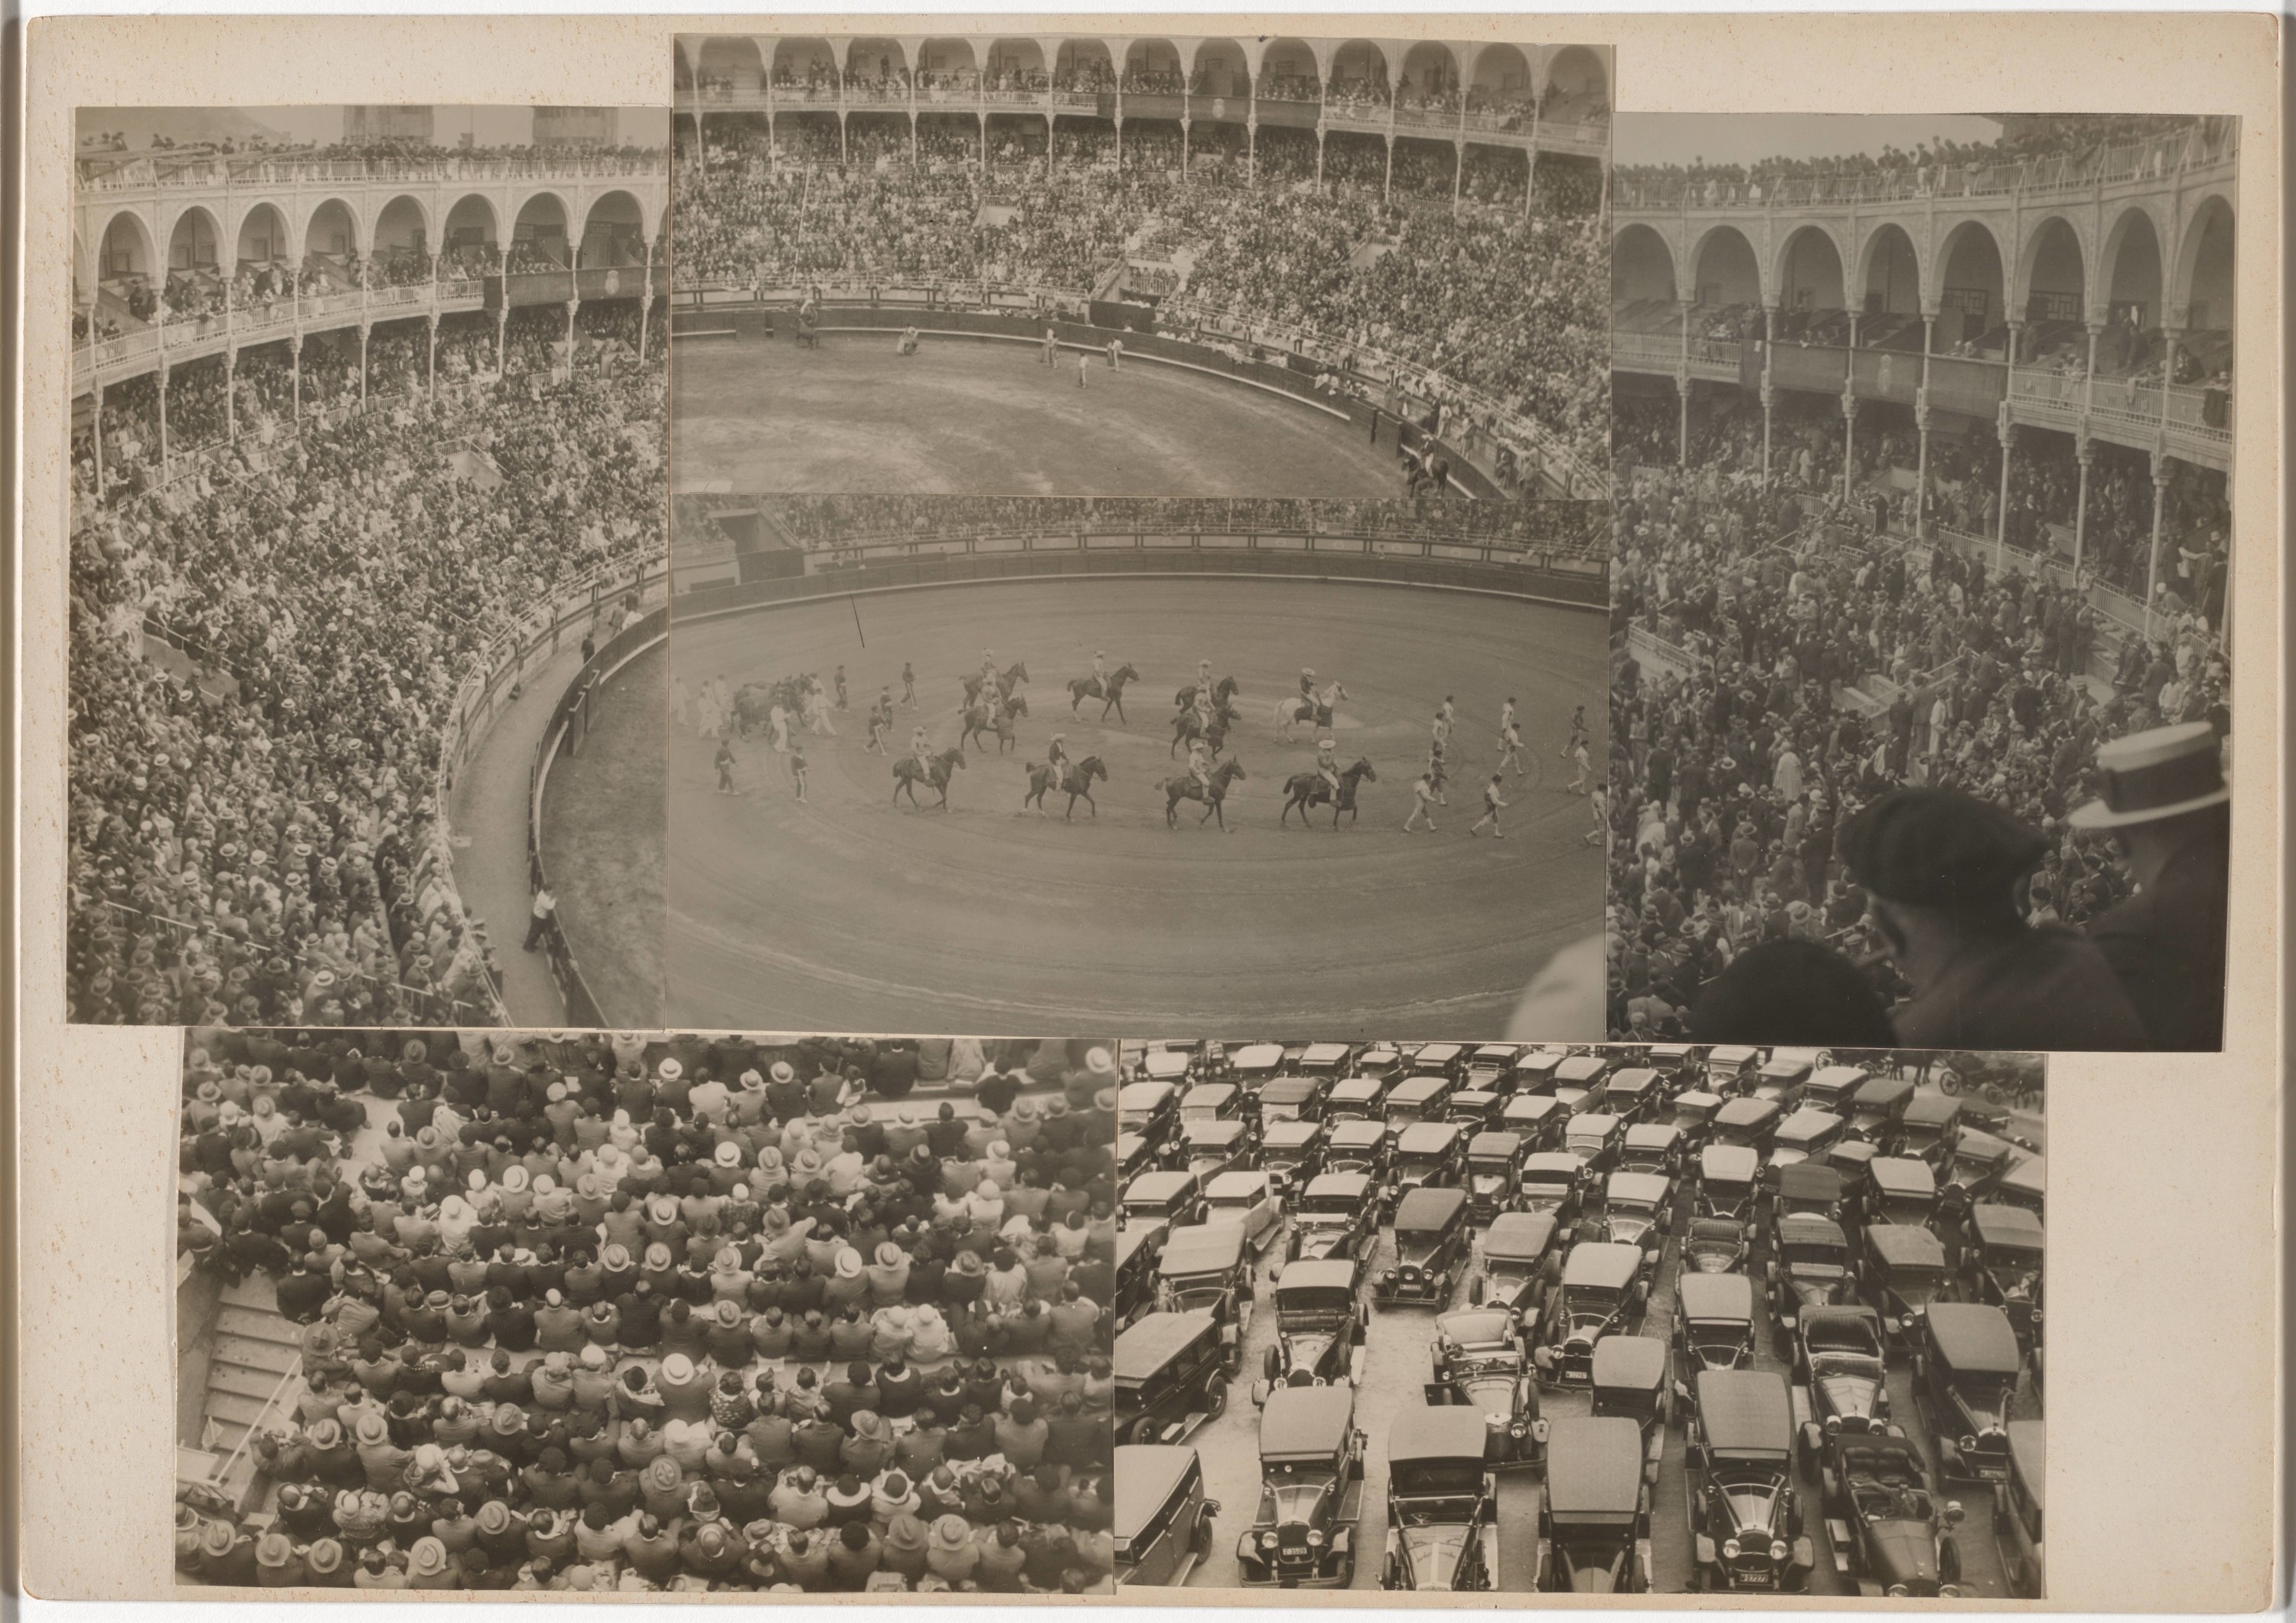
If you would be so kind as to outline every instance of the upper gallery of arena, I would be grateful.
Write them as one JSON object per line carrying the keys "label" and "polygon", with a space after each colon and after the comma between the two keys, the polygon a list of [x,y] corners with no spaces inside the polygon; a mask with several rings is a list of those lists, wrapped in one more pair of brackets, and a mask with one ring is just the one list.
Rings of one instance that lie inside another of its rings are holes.
{"label": "upper gallery of arena", "polygon": [[1588,469],[1605,467],[1609,400],[1603,302],[1608,247],[1600,223],[1608,173],[1611,69],[1605,49],[1434,41],[1089,37],[758,39],[713,36],[678,44],[676,283],[682,288],[782,288],[877,281],[1083,299],[1120,268],[1126,287],[1154,295],[1160,322],[1246,320],[1268,332],[1338,343],[1447,381],[1458,400],[1523,416]]}

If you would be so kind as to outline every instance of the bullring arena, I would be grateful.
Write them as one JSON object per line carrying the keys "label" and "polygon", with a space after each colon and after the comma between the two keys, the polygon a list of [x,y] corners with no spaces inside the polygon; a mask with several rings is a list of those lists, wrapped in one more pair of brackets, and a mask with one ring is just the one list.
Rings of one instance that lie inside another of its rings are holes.
{"label": "bullring arena", "polygon": [[[680,585],[673,604],[672,704],[720,686],[761,719],[767,686],[800,673],[846,677],[849,705],[797,737],[809,767],[804,803],[764,725],[711,727],[705,697],[673,718],[668,752],[666,978],[670,1024],[707,1028],[745,1009],[768,1025],[797,1019],[997,1032],[1156,1010],[1215,1030],[1248,1024],[1497,1034],[1527,983],[1557,949],[1600,929],[1600,855],[1562,747],[1583,705],[1600,760],[1604,641],[1599,563],[1575,575],[1515,564],[1439,562],[1426,544],[1267,536],[1242,539],[1095,535],[999,555],[985,539],[934,556],[865,556],[859,567],[720,585]],[[894,763],[922,725],[935,755],[959,746],[961,687],[987,648],[1001,672],[1025,666],[1011,744],[979,734],[951,772],[946,811],[929,784],[896,804]],[[1218,812],[1183,798],[1168,822],[1166,782],[1187,779],[1186,751],[1173,749],[1176,690],[1193,682],[1200,658],[1238,686],[1223,762],[1242,764]],[[1307,666],[1339,687],[1327,730],[1341,770],[1367,759],[1354,819],[1286,814],[1285,779],[1312,770],[1316,729],[1301,724],[1279,739],[1274,711]],[[1403,833],[1437,707],[1450,695],[1459,709],[1437,832]],[[1496,760],[1499,707],[1512,695],[1526,747],[1503,786],[1505,841],[1467,837]],[[1022,801],[1056,731],[1071,762],[1100,762],[1088,802],[1051,788],[1040,817]],[[1087,697],[1071,712],[1069,681],[1090,674],[1095,653],[1136,671],[1119,715]],[[889,688],[895,710],[888,755],[871,750],[867,713]],[[723,737],[738,793],[720,793],[714,764]],[[903,664],[914,671],[916,704],[903,704]]]}

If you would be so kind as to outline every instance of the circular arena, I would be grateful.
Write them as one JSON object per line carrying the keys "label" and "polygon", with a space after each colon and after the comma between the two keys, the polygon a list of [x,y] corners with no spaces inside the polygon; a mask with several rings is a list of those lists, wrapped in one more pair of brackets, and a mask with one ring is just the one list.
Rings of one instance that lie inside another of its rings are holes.
{"label": "circular arena", "polygon": [[[667,974],[670,1024],[707,1028],[734,1019],[997,1032],[1160,1017],[1208,1031],[1239,1027],[1496,1035],[1524,985],[1555,949],[1598,927],[1602,861],[1560,752],[1577,705],[1599,729],[1605,646],[1602,616],[1557,602],[1332,579],[1062,576],[841,594],[698,618],[683,605],[671,647],[674,696],[720,680],[729,689],[843,668],[851,708],[829,713],[834,736],[805,736],[810,782],[803,803],[762,729],[731,737],[736,794],[717,789],[717,737],[675,716],[669,746]],[[865,710],[889,685],[896,704],[895,756],[922,723],[936,753],[958,745],[960,687],[987,650],[1028,672],[1012,746],[978,737],[952,774],[946,811],[932,792],[896,804],[892,761],[870,750]],[[1172,746],[1176,695],[1202,659],[1239,684],[1227,752],[1244,770],[1218,813],[1185,799],[1168,821],[1165,781],[1187,773]],[[1285,815],[1284,779],[1313,763],[1314,729],[1279,739],[1274,710],[1306,665],[1342,686],[1329,728],[1341,765],[1369,760],[1355,820]],[[1402,833],[1436,707],[1450,695],[1459,704],[1447,807],[1436,807],[1437,832]],[[1526,742],[1522,776],[1507,776],[1505,841],[1466,837],[1496,760],[1498,711],[1512,694]],[[1054,731],[1074,762],[1103,764],[1089,803],[1053,789],[1041,816],[1021,803]],[[1136,669],[1119,713],[1067,690],[1104,649],[1109,670]],[[915,671],[915,705],[901,704],[903,664]]]}

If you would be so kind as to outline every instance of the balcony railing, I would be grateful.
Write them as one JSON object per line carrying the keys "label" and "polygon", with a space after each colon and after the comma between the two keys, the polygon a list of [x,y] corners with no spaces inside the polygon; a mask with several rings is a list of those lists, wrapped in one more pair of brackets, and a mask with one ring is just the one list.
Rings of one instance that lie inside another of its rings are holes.
{"label": "balcony railing", "polygon": [[250,155],[170,160],[152,157],[82,159],[77,182],[82,191],[107,193],[149,189],[250,188],[377,183],[408,183],[648,176],[667,178],[667,152],[603,153],[569,150],[546,157],[481,157],[443,152],[435,158],[303,159]]}

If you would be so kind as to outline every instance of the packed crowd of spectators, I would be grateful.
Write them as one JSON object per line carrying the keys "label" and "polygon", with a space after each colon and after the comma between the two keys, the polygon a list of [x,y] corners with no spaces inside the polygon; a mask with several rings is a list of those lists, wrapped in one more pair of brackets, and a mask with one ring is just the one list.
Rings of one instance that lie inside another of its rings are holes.
{"label": "packed crowd of spectators", "polygon": [[[305,397],[342,403],[295,433],[249,433],[160,480],[155,446],[108,442],[102,497],[87,463],[77,467],[71,566],[71,739],[68,966],[73,1018],[139,1024],[357,1023],[381,1018],[489,1017],[485,927],[461,910],[434,794],[453,698],[493,639],[573,581],[640,555],[659,533],[665,497],[662,350],[639,372],[614,311],[586,306],[575,355],[567,358],[562,309],[520,312],[510,326],[506,374],[493,370],[491,329],[447,341],[437,396],[411,388],[418,350],[386,340],[366,411],[357,411],[357,346],[305,345]],[[219,417],[220,388],[200,411]]]}
{"label": "packed crowd of spectators", "polygon": [[2151,638],[2118,629],[2118,652],[2081,590],[2053,584],[2018,563],[1997,572],[1983,550],[1917,549],[1871,527],[1866,511],[1734,470],[1642,468],[1620,505],[1612,580],[1615,623],[1650,633],[1676,652],[1653,669],[1629,655],[1611,685],[1611,1026],[1617,1034],[1677,1034],[1701,990],[1746,949],[1780,938],[1814,941],[1866,968],[1885,1007],[1906,990],[1867,930],[1865,894],[1844,876],[1840,836],[1857,809],[1900,785],[1954,787],[2000,806],[2048,836],[2051,848],[2030,889],[2030,918],[2080,924],[2129,894],[2128,869],[2105,839],[2074,834],[2065,814],[2094,791],[2094,754],[2099,742],[2156,725],[2202,720],[2226,731],[2228,665],[2205,620],[2186,612],[2156,617]]}
{"label": "packed crowd of spectators", "polygon": [[178,1510],[178,1568],[207,1585],[451,1590],[1106,1593],[1112,1569],[1115,1065],[1090,1042],[791,1039],[499,1039],[440,1031],[235,1033],[194,1032],[184,1077],[179,1248],[226,1283],[264,1275],[301,1336],[301,1380],[276,1422],[250,1436],[258,1480],[248,1515],[193,1490]]}
{"label": "packed crowd of spectators", "polygon": [[1601,465],[1608,427],[1607,242],[1599,219],[1600,171],[1577,176],[1567,163],[1538,167],[1543,206],[1525,211],[1501,164],[1472,166],[1471,196],[1507,207],[1451,213],[1455,156],[1446,148],[1398,153],[1396,194],[1440,200],[1440,210],[1383,202],[1386,159],[1375,142],[1368,174],[1329,173],[1328,194],[1269,181],[1246,185],[1241,161],[1193,169],[1190,182],[1148,160],[1130,131],[1121,173],[965,163],[823,166],[769,161],[758,145],[712,144],[706,161],[676,166],[679,231],[676,273],[681,284],[795,285],[829,276],[1004,283],[1083,294],[1153,219],[1163,237],[1193,246],[1193,273],[1181,295],[1191,305],[1286,324],[1427,370],[1433,396],[1472,416],[1490,400],[1539,424],[1590,465]]}

